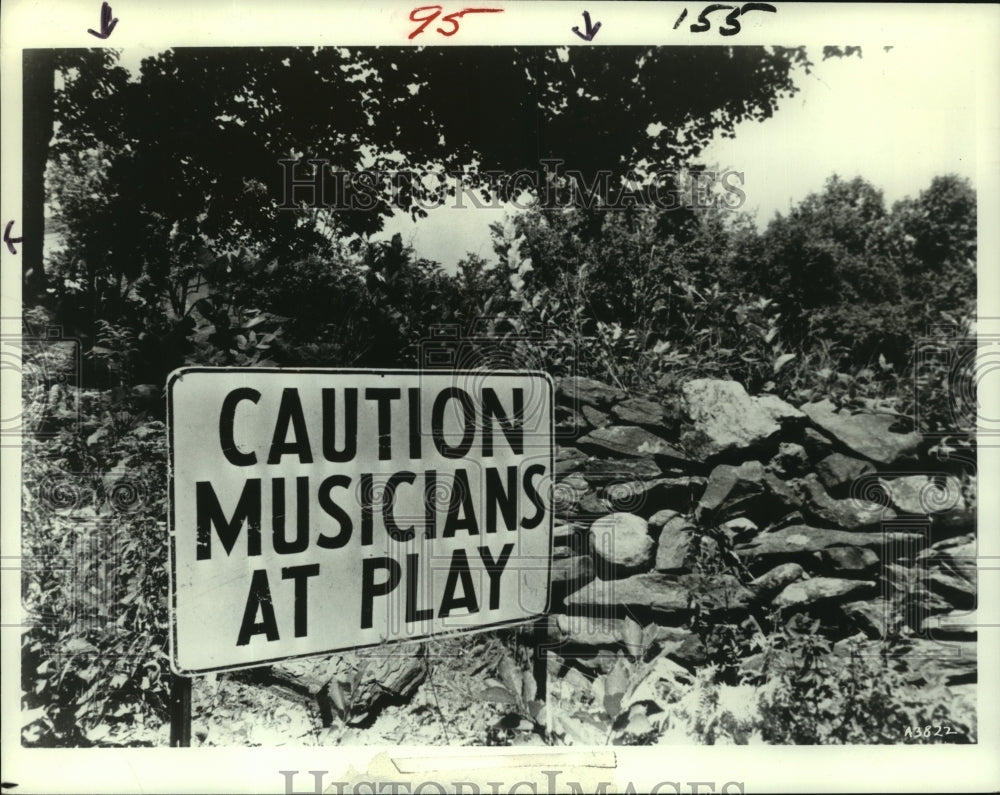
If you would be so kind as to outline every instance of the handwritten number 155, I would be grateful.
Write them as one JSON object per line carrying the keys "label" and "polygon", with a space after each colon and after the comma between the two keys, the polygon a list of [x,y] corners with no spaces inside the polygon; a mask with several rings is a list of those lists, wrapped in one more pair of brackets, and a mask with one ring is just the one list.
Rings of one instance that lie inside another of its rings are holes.
{"label": "handwritten number 155", "polygon": [[[723,36],[732,36],[740,32],[741,28],[738,17],[751,11],[762,11],[776,13],[776,8],[768,3],[756,2],[745,3],[742,7],[720,4],[713,4],[705,7],[698,16],[697,22],[690,25],[690,31],[694,33],[705,32],[711,30],[711,23],[707,17],[711,14],[721,10],[728,10],[731,12],[724,17],[728,26],[719,28],[719,34]],[[687,15],[686,7],[674,25],[675,30]]]}
{"label": "handwritten number 155", "polygon": [[[424,31],[426,27],[438,17],[443,9],[439,4],[415,8],[409,15],[410,21],[422,23],[407,37],[411,40]],[[502,12],[503,8],[467,8],[441,17],[442,23],[449,23],[451,27],[448,31],[441,27],[436,28],[437,32],[445,36],[451,36],[458,32],[459,24],[457,20],[466,14],[475,13],[495,13]]]}

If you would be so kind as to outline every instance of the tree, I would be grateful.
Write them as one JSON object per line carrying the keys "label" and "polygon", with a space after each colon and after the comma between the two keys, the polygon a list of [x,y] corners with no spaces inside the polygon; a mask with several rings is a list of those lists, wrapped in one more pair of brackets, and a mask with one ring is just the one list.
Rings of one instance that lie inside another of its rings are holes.
{"label": "tree", "polygon": [[926,296],[929,282],[934,282],[936,295],[950,292],[953,302],[974,297],[974,280],[977,251],[977,212],[976,195],[968,180],[954,175],[944,175],[933,178],[930,186],[915,199],[907,198],[897,203],[893,209],[896,238],[904,244],[897,248],[907,295],[915,299]]}
{"label": "tree", "polygon": [[[222,246],[237,242],[265,256],[299,255],[321,247],[322,230],[337,237],[372,234],[399,207],[420,214],[417,202],[439,196],[441,189],[402,179],[396,185],[380,184],[368,211],[324,213],[313,206],[290,211],[285,193],[288,168],[278,161],[295,160],[295,177],[307,179],[310,158],[329,162],[328,189],[336,188],[336,172],[372,174],[389,169],[423,171],[477,167],[512,174],[521,169],[539,171],[542,158],[558,158],[587,176],[605,168],[616,175],[678,167],[702,148],[717,130],[728,134],[741,119],[769,117],[779,96],[794,93],[793,67],[808,64],[804,51],[760,48],[497,48],[266,48],[173,49],[144,61],[139,82],[123,83],[88,69],[69,75],[59,98],[56,154],[104,144],[117,154],[109,170],[119,202],[114,211],[144,212],[164,221],[176,236],[200,234]],[[506,200],[517,187],[502,180],[497,188]]]}
{"label": "tree", "polygon": [[44,177],[49,144],[54,128],[54,102],[56,59],[55,51],[47,49],[24,50],[23,63],[23,198],[22,219],[23,229],[21,250],[24,297],[31,302],[38,301],[44,293],[45,277],[43,262],[44,218]]}
{"label": "tree", "polygon": [[[770,116],[780,96],[794,93],[793,70],[810,65],[804,51],[775,48],[327,48],[177,48],[144,60],[137,80],[131,80],[110,51],[85,51],[73,67],[59,67],[63,84],[56,93],[57,131],[51,149],[50,195],[63,225],[64,251],[50,262],[66,328],[88,339],[98,318],[127,325],[141,333],[161,335],[190,327],[190,317],[213,291],[234,296],[232,281],[243,277],[243,268],[208,267],[228,255],[285,273],[297,263],[325,261],[366,273],[366,241],[398,209],[420,216],[422,207],[456,189],[445,172],[472,168],[494,172],[484,195],[510,200],[525,183],[505,178],[526,169],[538,176],[543,158],[557,159],[590,183],[602,168],[609,178],[596,189],[600,201],[612,200],[624,176],[648,186],[658,171],[677,168],[699,152],[717,130],[729,135],[740,120]],[[321,189],[309,181],[317,160]],[[591,235],[600,227],[592,214],[588,228]],[[344,209],[353,200],[365,209]]]}
{"label": "tree", "polygon": [[741,256],[745,282],[753,289],[774,300],[782,312],[782,332],[792,344],[806,344],[809,340],[824,339],[837,344],[854,364],[863,364],[881,355],[900,365],[911,355],[913,340],[924,332],[928,323],[941,322],[941,312],[966,312],[975,295],[975,195],[970,186],[954,177],[939,177],[916,199],[902,200],[888,213],[881,192],[861,177],[848,181],[833,175],[821,192],[809,195],[786,216],[777,215],[757,241],[748,241]]}

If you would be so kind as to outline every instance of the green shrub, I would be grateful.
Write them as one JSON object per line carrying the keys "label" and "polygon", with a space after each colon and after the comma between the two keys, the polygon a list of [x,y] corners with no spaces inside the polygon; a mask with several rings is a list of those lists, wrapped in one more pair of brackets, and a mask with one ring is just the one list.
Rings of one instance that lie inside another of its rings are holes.
{"label": "green shrub", "polygon": [[[847,654],[834,650],[833,642],[817,634],[818,622],[811,624],[802,615],[787,624],[779,624],[765,651],[764,679],[758,702],[762,740],[774,744],[872,744],[913,742],[975,742],[975,719],[942,682],[919,686],[906,676],[893,652],[893,641],[888,641],[872,653],[872,644],[850,643]],[[915,730],[945,725],[956,729],[954,734],[925,737]]]}
{"label": "green shrub", "polygon": [[113,730],[116,743],[127,743],[132,732],[164,721],[170,692],[167,648],[168,540],[166,522],[166,436],[163,422],[133,419],[111,410],[87,439],[64,433],[43,443],[25,439],[22,474],[22,556],[37,563],[22,573],[23,604],[33,621],[22,637],[22,683],[25,723],[22,738],[27,745],[88,745],[106,741]]}

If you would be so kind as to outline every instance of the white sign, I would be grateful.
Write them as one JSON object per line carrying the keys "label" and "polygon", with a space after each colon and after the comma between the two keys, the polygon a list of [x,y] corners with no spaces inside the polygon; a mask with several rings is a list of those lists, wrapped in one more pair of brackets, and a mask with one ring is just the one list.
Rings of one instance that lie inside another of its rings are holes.
{"label": "white sign", "polygon": [[172,374],[168,382],[171,489],[171,659],[176,672],[184,675],[264,664],[279,660],[522,622],[546,613],[549,588],[552,529],[553,427],[551,378],[539,372],[185,368]]}

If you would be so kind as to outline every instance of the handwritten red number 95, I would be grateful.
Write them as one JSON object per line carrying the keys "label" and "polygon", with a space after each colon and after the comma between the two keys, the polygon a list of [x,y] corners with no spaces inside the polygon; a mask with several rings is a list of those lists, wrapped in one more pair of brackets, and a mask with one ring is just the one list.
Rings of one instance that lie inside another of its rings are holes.
{"label": "handwritten red number 95", "polygon": [[[422,23],[407,37],[411,40],[424,31],[426,27],[438,17],[443,9],[441,5],[432,5],[415,8],[409,15],[410,21]],[[466,14],[475,13],[497,13],[502,12],[503,8],[467,8],[441,17],[442,23],[449,23],[451,27],[447,30],[441,27],[436,28],[437,32],[445,36],[451,36],[458,32],[459,28],[458,19]]]}

